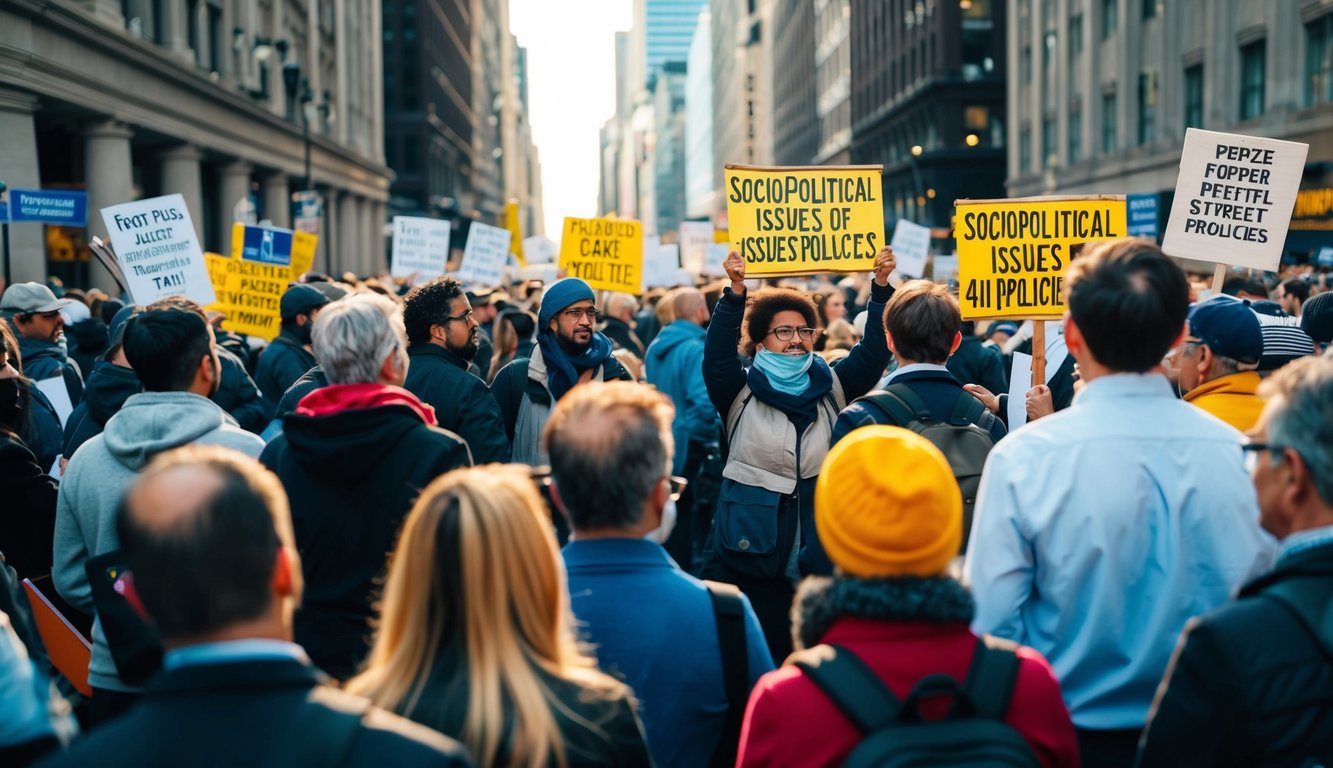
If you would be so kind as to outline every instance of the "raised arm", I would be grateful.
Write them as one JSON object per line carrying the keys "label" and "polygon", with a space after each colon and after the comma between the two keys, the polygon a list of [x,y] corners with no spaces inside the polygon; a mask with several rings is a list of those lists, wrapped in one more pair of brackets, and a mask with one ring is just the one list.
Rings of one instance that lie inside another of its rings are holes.
{"label": "raised arm", "polygon": [[746,383],[746,372],[738,357],[740,330],[745,308],[746,297],[744,261],[738,252],[732,251],[723,265],[732,282],[716,305],[706,336],[703,363],[703,375],[709,398],[725,424],[729,408]]}

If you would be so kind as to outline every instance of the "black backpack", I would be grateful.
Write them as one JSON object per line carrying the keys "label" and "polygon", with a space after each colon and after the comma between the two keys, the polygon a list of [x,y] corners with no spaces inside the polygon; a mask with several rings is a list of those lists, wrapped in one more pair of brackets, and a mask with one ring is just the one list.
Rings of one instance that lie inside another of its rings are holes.
{"label": "black backpack", "polygon": [[909,429],[924,437],[941,450],[948,462],[960,489],[963,505],[962,552],[966,551],[982,472],[987,457],[995,443],[989,431],[996,417],[968,392],[960,391],[952,412],[946,420],[937,419],[917,394],[905,383],[894,383],[882,390],[871,391],[857,401],[872,404],[887,416],[890,424]]}
{"label": "black backpack", "polygon": [[[961,686],[954,678],[941,674],[928,675],[917,682],[905,701],[900,702],[873,670],[851,652],[833,645],[822,645],[797,654],[795,662],[823,692],[866,735],[846,757],[844,768],[907,768],[915,766],[1038,766],[1038,760],[1026,740],[1003,720],[1011,698],[1020,663],[1012,645],[992,638],[980,638],[965,682]],[[923,700],[949,698],[949,710],[943,719],[924,721],[918,708]]]}

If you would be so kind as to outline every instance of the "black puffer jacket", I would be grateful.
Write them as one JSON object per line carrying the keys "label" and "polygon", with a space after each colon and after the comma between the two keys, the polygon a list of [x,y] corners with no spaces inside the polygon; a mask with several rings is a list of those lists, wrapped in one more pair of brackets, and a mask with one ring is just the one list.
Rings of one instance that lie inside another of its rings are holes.
{"label": "black puffer jacket", "polygon": [[511,448],[498,405],[483,381],[467,371],[467,362],[449,350],[434,344],[411,344],[407,350],[411,362],[404,387],[434,408],[439,426],[455,432],[467,442],[474,461],[478,464],[509,463]]}
{"label": "black puffer jacket", "polygon": [[247,372],[243,361],[227,349],[219,346],[217,350],[221,368],[221,380],[219,389],[209,398],[234,418],[242,428],[255,433],[261,432],[271,418],[272,408],[262,399],[261,394],[255,382]]}
{"label": "black puffer jacket", "polygon": [[34,455],[16,435],[0,429],[0,552],[4,552],[4,558],[18,573],[21,578],[36,578],[51,573],[55,518],[58,485],[56,481],[45,473],[47,468],[39,466]]}
{"label": "black puffer jacket", "polygon": [[[1167,684],[1153,708],[1139,754],[1140,766],[1266,766],[1329,765],[1333,756],[1333,624],[1333,542],[1284,556],[1273,571],[1243,588],[1236,601],[1190,622],[1164,678]],[[1300,594],[1293,607],[1281,599],[1285,590]]]}

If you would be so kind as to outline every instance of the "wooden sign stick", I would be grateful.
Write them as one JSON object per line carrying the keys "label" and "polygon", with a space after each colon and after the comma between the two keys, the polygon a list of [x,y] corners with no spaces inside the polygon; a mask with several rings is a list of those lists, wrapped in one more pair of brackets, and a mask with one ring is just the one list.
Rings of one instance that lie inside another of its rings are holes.
{"label": "wooden sign stick", "polygon": [[1227,266],[1220,263],[1216,265],[1211,288],[1212,296],[1221,295],[1227,270]]}
{"label": "wooden sign stick", "polygon": [[1038,319],[1033,321],[1031,376],[1031,386],[1045,385],[1046,377],[1045,371],[1046,363],[1046,334],[1045,321]]}

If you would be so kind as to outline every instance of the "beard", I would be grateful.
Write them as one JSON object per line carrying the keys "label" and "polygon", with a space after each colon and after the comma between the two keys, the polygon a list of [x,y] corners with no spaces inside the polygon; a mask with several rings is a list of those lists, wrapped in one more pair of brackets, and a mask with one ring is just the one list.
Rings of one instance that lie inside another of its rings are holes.
{"label": "beard", "polygon": [[566,336],[563,333],[556,332],[556,340],[560,347],[567,355],[576,356],[583,354],[588,350],[592,342],[592,336],[590,332],[587,341],[579,341],[576,337]]}
{"label": "beard", "polygon": [[472,333],[464,344],[456,346],[451,344],[446,346],[449,350],[464,360],[469,362],[474,359],[478,350],[478,334]]}

